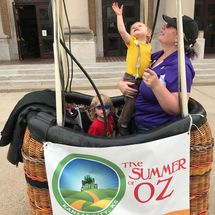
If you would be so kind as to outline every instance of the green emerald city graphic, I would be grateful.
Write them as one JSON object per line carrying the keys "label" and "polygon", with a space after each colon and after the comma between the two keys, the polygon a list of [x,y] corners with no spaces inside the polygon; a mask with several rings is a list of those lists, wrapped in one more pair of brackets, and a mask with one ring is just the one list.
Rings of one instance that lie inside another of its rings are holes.
{"label": "green emerald city graphic", "polygon": [[107,160],[100,157],[90,155],[74,154],[70,154],[61,161],[58,165],[54,173],[52,183],[53,191],[56,199],[61,206],[65,210],[73,214],[76,210],[80,215],[88,213],[98,214],[102,212],[109,214],[116,206],[121,200],[125,192],[126,185],[125,184],[125,178],[124,174],[120,168],[115,164]]}

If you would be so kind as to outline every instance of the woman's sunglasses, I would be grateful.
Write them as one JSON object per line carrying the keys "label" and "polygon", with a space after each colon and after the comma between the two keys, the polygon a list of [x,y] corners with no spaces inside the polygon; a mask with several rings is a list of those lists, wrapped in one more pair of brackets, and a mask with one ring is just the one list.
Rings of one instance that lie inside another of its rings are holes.
{"label": "woman's sunglasses", "polygon": [[105,110],[109,110],[110,109],[110,105],[109,104],[105,104],[102,106],[103,105],[98,105],[97,104],[96,109],[101,110],[103,106]]}

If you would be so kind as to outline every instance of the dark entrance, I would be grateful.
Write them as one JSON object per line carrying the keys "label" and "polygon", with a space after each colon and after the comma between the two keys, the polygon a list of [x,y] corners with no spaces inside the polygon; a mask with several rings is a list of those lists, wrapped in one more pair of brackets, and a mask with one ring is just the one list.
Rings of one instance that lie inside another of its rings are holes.
{"label": "dark entrance", "polygon": [[[102,0],[102,4],[103,24],[103,38],[104,56],[125,56],[126,52],[126,47],[119,34],[117,28],[116,18],[115,14],[112,9],[112,3],[115,1],[106,0]],[[123,15],[125,25],[128,32],[130,31],[130,26],[135,22],[140,20],[140,1],[138,0],[122,0],[117,2],[124,5],[123,11],[124,15],[124,17]]]}
{"label": "dark entrance", "polygon": [[40,55],[39,45],[38,36],[37,24],[36,15],[36,11],[35,6],[27,5],[25,6],[19,6],[17,7],[17,11],[19,18],[19,31],[20,35],[19,36],[20,50],[20,54],[22,59],[29,58],[38,58]]}
{"label": "dark entrance", "polygon": [[205,52],[208,53],[215,53],[215,1],[213,0],[196,0],[195,3],[195,19],[198,21],[199,29],[204,31],[205,43]]}
{"label": "dark entrance", "polygon": [[14,7],[14,13],[17,35],[17,40],[19,52],[19,59],[40,58],[49,58],[53,57],[53,34],[52,30],[50,17],[48,15],[48,5],[49,5],[48,1],[45,3],[40,3],[36,1],[31,1],[31,3],[23,1],[18,1],[15,3],[13,3]]}

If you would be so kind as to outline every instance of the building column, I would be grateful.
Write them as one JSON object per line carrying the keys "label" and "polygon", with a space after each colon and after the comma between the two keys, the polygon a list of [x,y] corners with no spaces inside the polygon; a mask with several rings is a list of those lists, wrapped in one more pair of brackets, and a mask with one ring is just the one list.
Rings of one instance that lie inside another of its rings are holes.
{"label": "building column", "polygon": [[[161,48],[159,41],[158,40],[158,38],[160,34],[161,29],[164,23],[163,18],[162,20],[162,15],[165,14],[165,9],[166,5],[165,4],[165,0],[164,0],[160,2],[157,18],[157,19],[153,35],[151,43],[152,43],[152,50],[153,48],[152,52],[157,52],[155,51],[161,50],[162,46]],[[157,5],[157,1],[153,1],[153,7],[151,6],[153,9],[153,21],[154,23],[154,19]],[[152,24],[153,26],[153,23]]]}
{"label": "building column", "polygon": [[96,0],[95,5],[96,3],[96,37],[97,47],[96,45],[97,51],[97,56],[99,57],[103,57],[104,55],[103,38],[103,27],[102,18],[103,20],[102,13],[102,1],[100,0]]}
{"label": "building column", "polygon": [[[176,17],[177,13],[176,8],[176,2],[171,0],[164,0],[160,5],[158,17],[154,34],[152,42],[153,51],[157,51],[160,49],[161,49],[159,42],[157,40],[159,34],[162,26],[164,23],[163,19],[162,18],[162,14],[164,14],[172,17]],[[182,14],[190,16],[192,19],[194,16],[195,4],[195,0],[185,1],[187,0],[182,0]],[[204,52],[205,40],[203,37],[203,32],[199,32],[199,36],[197,40],[198,58],[198,59],[202,59],[204,55]],[[156,7],[154,4],[154,8]]]}
{"label": "building column", "polygon": [[0,39],[8,38],[8,36],[4,34],[3,29],[2,21],[1,14],[1,9],[0,12]]}
{"label": "building column", "polygon": [[5,35],[3,31],[2,18],[2,11],[0,7],[0,51],[1,49],[0,54],[0,61],[10,60],[9,44],[9,36]]}
{"label": "building column", "polygon": [[[95,63],[96,61],[96,49],[93,31],[89,28],[89,16],[88,1],[66,0],[66,6],[70,24],[71,28],[71,48],[74,55],[80,63]],[[69,31],[66,20],[64,17],[64,27],[66,36],[66,40],[68,44],[69,38]]]}
{"label": "building column", "polygon": [[[189,0],[191,1],[183,0],[182,1],[182,14],[190,16],[192,19],[194,16],[194,12],[195,0]],[[168,0],[164,0],[165,4],[165,9],[164,13],[169,16],[176,17],[177,13],[176,8],[176,1]]]}
{"label": "building column", "polygon": [[[194,18],[195,6],[195,0],[189,0],[191,1],[183,0],[182,1],[182,13],[183,15],[187,15],[191,17],[192,18]],[[204,32],[200,31],[199,34],[197,41],[198,51],[198,59],[203,59],[204,55],[204,47],[205,45]],[[174,5],[172,0],[166,0],[166,4],[165,13],[170,16],[176,16],[176,5],[175,3]]]}
{"label": "building column", "polygon": [[197,44],[199,48],[198,51],[198,58],[196,59],[204,59],[204,54],[205,44],[204,31],[199,31],[199,35],[197,40]]}

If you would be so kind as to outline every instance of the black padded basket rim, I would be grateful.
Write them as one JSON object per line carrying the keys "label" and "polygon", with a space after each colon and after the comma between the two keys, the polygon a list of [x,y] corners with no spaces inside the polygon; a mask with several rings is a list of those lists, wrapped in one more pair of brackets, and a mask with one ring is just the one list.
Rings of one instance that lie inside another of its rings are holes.
{"label": "black padded basket rim", "polygon": [[[28,127],[31,133],[32,137],[37,137],[36,140],[45,142],[48,141],[55,143],[68,145],[82,147],[108,147],[119,146],[143,143],[156,140],[183,133],[189,130],[190,124],[190,117],[184,117],[177,121],[169,123],[165,125],[155,129],[146,134],[134,134],[126,136],[110,138],[104,137],[96,137],[88,135],[89,134],[79,132],[69,128],[54,125],[49,127],[47,131],[46,138],[39,138],[37,133],[38,129],[37,124],[40,125],[37,118],[33,114],[28,120]],[[199,127],[207,121],[206,116],[206,112],[200,103],[190,97],[189,102],[189,112],[194,124]],[[66,93],[66,100],[70,102],[74,102],[78,104],[89,105],[93,97],[91,96],[76,92]],[[116,96],[111,98],[115,107],[123,104],[123,96]],[[197,129],[193,125],[192,130]]]}

